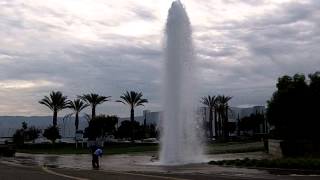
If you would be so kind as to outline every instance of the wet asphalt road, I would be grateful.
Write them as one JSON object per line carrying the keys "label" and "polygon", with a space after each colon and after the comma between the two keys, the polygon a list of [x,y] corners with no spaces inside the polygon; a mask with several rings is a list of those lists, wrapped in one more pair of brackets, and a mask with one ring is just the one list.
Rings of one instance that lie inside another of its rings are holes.
{"label": "wet asphalt road", "polygon": [[320,176],[284,176],[274,175],[257,177],[243,176],[235,174],[208,174],[194,173],[188,174],[174,173],[159,173],[123,172],[95,170],[81,170],[77,169],[55,168],[45,168],[38,166],[27,166],[4,164],[0,163],[0,180],[54,180],[58,179],[65,180],[69,179],[80,180],[121,180],[159,180],[163,179],[170,180],[205,180],[209,179],[218,180],[227,180],[244,179],[259,180],[263,179],[300,180],[316,180],[320,179]]}
{"label": "wet asphalt road", "polygon": [[[57,176],[56,175],[52,175],[45,172],[39,167],[19,167],[2,164],[0,162],[0,180],[35,180],[39,179],[44,180],[56,180],[57,178]],[[65,178],[59,177],[59,179],[64,180],[70,180],[69,178]]]}

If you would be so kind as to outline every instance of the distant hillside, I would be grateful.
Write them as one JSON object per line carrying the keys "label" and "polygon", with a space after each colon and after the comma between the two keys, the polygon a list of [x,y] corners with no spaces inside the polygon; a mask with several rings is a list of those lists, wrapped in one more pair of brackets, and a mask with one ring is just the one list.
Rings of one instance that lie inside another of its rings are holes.
{"label": "distant hillside", "polygon": [[[26,122],[29,126],[34,126],[38,128],[43,129],[52,124],[52,117],[50,116],[32,116],[28,117],[22,116],[0,116],[0,137],[12,136],[16,129],[21,128],[21,126],[22,122]],[[58,125],[60,129],[60,131],[63,137],[69,137],[74,136],[75,130],[74,123],[74,119],[68,120],[63,121],[63,117],[59,117],[58,120]],[[79,129],[84,129],[88,124],[86,120],[82,117],[80,117]]]}

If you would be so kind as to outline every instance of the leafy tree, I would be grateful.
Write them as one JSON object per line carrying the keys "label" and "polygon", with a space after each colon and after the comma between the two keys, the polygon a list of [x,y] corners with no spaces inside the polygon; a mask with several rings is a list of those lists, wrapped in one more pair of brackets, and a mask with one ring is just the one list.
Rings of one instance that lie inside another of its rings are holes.
{"label": "leafy tree", "polygon": [[103,132],[110,135],[114,135],[116,132],[116,125],[118,124],[119,118],[116,116],[107,116],[104,121],[101,122],[103,128]]}
{"label": "leafy tree", "polygon": [[29,127],[28,126],[26,122],[22,122],[22,129],[25,130]]}
{"label": "leafy tree", "polygon": [[[309,102],[310,108],[309,112],[311,117],[313,120],[311,123],[313,133],[314,132],[319,132],[318,128],[320,127],[320,116],[318,112],[319,112],[320,108],[320,72],[316,72],[312,74],[311,74],[308,76],[310,80],[309,89],[310,87],[310,101],[312,102]],[[316,134],[315,135],[315,136],[320,137],[320,133]]]}
{"label": "leafy tree", "polygon": [[33,141],[38,138],[41,133],[41,130],[35,127],[30,127],[25,133],[25,138],[27,141],[31,141],[35,142]]}
{"label": "leafy tree", "polygon": [[132,127],[131,128],[131,140],[133,143],[134,139],[134,109],[139,106],[144,106],[145,103],[148,103],[148,100],[141,97],[143,96],[142,92],[129,91],[131,92],[126,91],[121,97],[120,95],[121,100],[116,101],[121,103],[126,104],[130,106],[130,119]]}
{"label": "leafy tree", "polygon": [[79,113],[84,109],[90,105],[86,104],[85,103],[85,102],[80,99],[76,99],[74,100],[69,102],[68,108],[72,109],[73,111],[74,112],[71,114],[75,114],[75,127],[76,131],[78,131],[79,125]]}
{"label": "leafy tree", "polygon": [[279,77],[277,85],[277,91],[273,94],[272,98],[268,102],[267,114],[267,118],[271,125],[274,125],[275,128],[273,132],[273,135],[278,138],[289,140],[306,139],[317,140],[320,134],[318,130],[319,126],[319,121],[320,117],[318,108],[320,104],[320,72],[318,72],[309,75],[309,80],[306,79],[305,75],[301,74],[297,74],[291,77],[287,76]]}
{"label": "leafy tree", "polygon": [[90,94],[85,94],[81,96],[78,96],[79,98],[83,100],[88,104],[91,106],[92,110],[91,119],[94,119],[96,115],[96,106],[105,102],[109,101],[111,96],[101,96],[97,94],[92,93]]}
{"label": "leafy tree", "polygon": [[98,137],[102,137],[108,134],[111,135],[115,135],[116,133],[116,125],[118,122],[118,117],[116,116],[110,116],[100,115],[98,116],[97,116],[89,122],[89,126],[85,129],[85,137],[88,137],[90,141],[91,140],[95,140]]}
{"label": "leafy tree", "polygon": [[96,128],[98,128],[95,123],[94,124],[92,120],[91,122],[90,120],[89,125],[86,129],[85,127],[84,134],[84,138],[88,138],[88,140],[93,141],[95,141],[98,136],[99,138],[101,131],[97,131]]}
{"label": "leafy tree", "polygon": [[243,117],[240,121],[239,127],[241,131],[243,131],[247,134],[250,132],[248,131],[254,132],[252,133],[258,132],[259,127],[263,122],[264,124],[265,119],[264,114],[256,113],[255,114],[251,114],[250,116]]}
{"label": "leafy tree", "polygon": [[55,143],[56,139],[60,139],[61,137],[59,130],[59,128],[55,126],[50,126],[44,130],[43,136],[47,138],[48,140],[52,141],[53,145]]}
{"label": "leafy tree", "polygon": [[155,124],[151,124],[147,126],[146,125],[146,129],[144,137],[149,138],[157,138],[158,136],[158,131]]}
{"label": "leafy tree", "polygon": [[63,95],[60,91],[54,92],[56,91],[52,91],[49,96],[50,97],[46,96],[41,100],[40,99],[39,103],[46,106],[51,110],[53,111],[53,126],[57,126],[57,120],[58,112],[68,107],[69,100],[68,102],[67,97],[68,96],[63,96]]}
{"label": "leafy tree", "polygon": [[[217,98],[215,96],[211,96],[209,95],[205,97],[202,97],[201,104],[202,102],[202,104],[207,106],[209,110],[209,128],[210,136],[212,139],[213,135],[213,113],[214,109],[217,104]],[[215,135],[217,132],[217,128],[215,125]],[[216,117],[215,120],[216,121]],[[216,124],[216,122],[214,123]]]}
{"label": "leafy tree", "polygon": [[24,144],[25,139],[24,138],[24,131],[23,129],[19,129],[17,130],[16,130],[13,136],[13,142],[18,145],[20,145]]}
{"label": "leafy tree", "polygon": [[132,139],[132,129],[136,130],[133,132],[135,137],[139,138],[138,137],[141,136],[140,138],[143,137],[143,133],[142,136],[141,135],[141,131],[143,131],[143,127],[141,126],[140,126],[139,122],[135,121],[122,121],[120,127],[118,128],[117,137],[122,138],[130,138]]}
{"label": "leafy tree", "polygon": [[235,132],[237,127],[236,128],[236,123],[234,122],[228,122],[228,130],[230,133],[234,133]]}
{"label": "leafy tree", "polygon": [[21,129],[17,129],[13,136],[13,141],[17,144],[19,145],[24,144],[25,141],[33,141],[38,138],[40,133],[41,133],[41,130],[36,128],[37,127],[32,127],[28,128],[28,126],[26,122],[24,122],[22,123],[22,127]]}

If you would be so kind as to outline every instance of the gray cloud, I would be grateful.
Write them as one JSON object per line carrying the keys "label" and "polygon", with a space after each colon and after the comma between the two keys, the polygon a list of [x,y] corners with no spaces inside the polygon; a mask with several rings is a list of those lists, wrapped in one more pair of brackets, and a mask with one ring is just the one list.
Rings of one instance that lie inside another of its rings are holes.
{"label": "gray cloud", "polygon": [[[48,114],[47,110],[36,102],[52,90],[60,90],[73,99],[79,94],[90,92],[95,92],[111,96],[116,100],[123,91],[133,89],[142,92],[151,102],[146,108],[157,110],[161,109],[159,92],[161,88],[162,63],[161,26],[158,32],[147,32],[143,35],[127,35],[121,31],[125,26],[127,22],[147,22],[158,26],[165,23],[150,6],[144,6],[130,2],[126,10],[118,9],[122,12],[116,15],[105,12],[97,12],[102,14],[95,15],[81,16],[66,8],[45,6],[17,1],[7,1],[0,6],[0,35],[2,41],[0,45],[0,84],[7,84],[8,88],[0,87],[0,97],[3,103],[0,107],[0,115],[12,114],[33,115]],[[199,68],[199,96],[209,94],[224,94],[233,96],[232,105],[253,104],[263,105],[275,89],[275,84],[278,77],[285,74],[302,73],[308,73],[319,70],[320,25],[319,2],[315,0],[299,2],[293,1],[275,5],[275,9],[270,9],[258,15],[247,15],[240,19],[234,18],[219,19],[213,15],[220,8],[225,9],[243,4],[253,7],[263,7],[269,5],[270,1],[237,1],[229,0],[222,3],[223,7],[215,7],[214,11],[208,8],[206,13],[209,17],[201,17],[194,27],[195,46],[198,57],[196,61]],[[113,102],[101,106],[98,111],[123,116],[129,113],[126,107]],[[196,1],[203,7],[212,7],[208,1]],[[186,5],[191,16],[198,13],[192,7],[188,8],[189,0]],[[109,6],[102,4],[103,8]],[[138,29],[144,30],[143,26]],[[11,87],[16,83],[16,87]]]}
{"label": "gray cloud", "polygon": [[[203,82],[203,94],[211,92],[227,93],[234,96],[233,104],[263,104],[271,95],[274,90],[274,85],[277,78],[282,75],[287,74],[291,75],[298,72],[303,73],[310,73],[319,70],[319,56],[315,53],[320,50],[319,45],[319,5],[319,1],[309,1],[306,3],[292,2],[283,4],[275,10],[258,17],[248,18],[243,21],[236,21],[226,22],[202,29],[201,32],[206,31],[218,31],[220,34],[216,36],[207,35],[199,44],[203,43],[199,50],[200,58],[200,65],[204,72],[203,76],[207,76]],[[211,47],[220,47],[215,50]]]}

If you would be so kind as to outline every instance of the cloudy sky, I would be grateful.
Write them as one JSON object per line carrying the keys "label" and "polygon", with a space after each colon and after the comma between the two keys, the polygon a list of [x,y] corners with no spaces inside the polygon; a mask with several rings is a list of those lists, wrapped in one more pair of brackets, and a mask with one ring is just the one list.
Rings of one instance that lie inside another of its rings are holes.
{"label": "cloudy sky", "polygon": [[[173,0],[0,0],[0,115],[51,115],[51,112],[37,103],[41,98],[52,90],[60,90],[71,98],[83,93],[94,92],[104,95],[112,96],[115,101],[124,90],[142,91],[150,103],[144,108],[154,110],[161,110],[159,91],[161,87],[161,77],[163,60],[162,37],[168,9]],[[319,54],[320,50],[320,0],[182,0],[190,16],[197,55],[196,63],[199,67],[200,87],[199,96],[210,94],[226,94],[234,97],[230,104],[234,106],[249,105],[264,105],[275,89],[276,79],[283,74],[308,73],[319,70],[320,64]],[[99,112],[126,116],[129,110],[121,104],[110,102],[98,108]]]}

